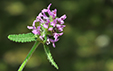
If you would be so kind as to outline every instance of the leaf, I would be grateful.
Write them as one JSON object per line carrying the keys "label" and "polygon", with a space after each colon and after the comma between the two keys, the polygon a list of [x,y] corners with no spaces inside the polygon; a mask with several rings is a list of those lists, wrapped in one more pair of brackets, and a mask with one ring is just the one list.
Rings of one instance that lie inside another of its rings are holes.
{"label": "leaf", "polygon": [[35,39],[35,35],[32,33],[28,33],[26,34],[20,34],[16,35],[18,34],[9,35],[8,38],[13,41],[18,42],[23,42],[21,43],[26,42],[37,41]]}
{"label": "leaf", "polygon": [[58,67],[54,60],[53,59],[49,49],[49,46],[48,48],[45,44],[44,47],[44,49],[46,53],[48,59],[55,68],[58,69]]}

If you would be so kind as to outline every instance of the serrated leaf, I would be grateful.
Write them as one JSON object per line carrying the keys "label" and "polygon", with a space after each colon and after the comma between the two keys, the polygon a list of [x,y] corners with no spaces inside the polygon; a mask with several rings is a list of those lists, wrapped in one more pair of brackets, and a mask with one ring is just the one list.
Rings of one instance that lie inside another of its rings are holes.
{"label": "serrated leaf", "polygon": [[55,59],[53,59],[48,46],[44,45],[44,49],[46,53],[48,59],[55,68],[58,69],[58,67],[54,60]]}
{"label": "serrated leaf", "polygon": [[28,34],[13,34],[8,36],[9,39],[16,42],[23,42],[21,43],[26,42],[36,41],[35,38],[34,34],[30,33],[26,33]]}

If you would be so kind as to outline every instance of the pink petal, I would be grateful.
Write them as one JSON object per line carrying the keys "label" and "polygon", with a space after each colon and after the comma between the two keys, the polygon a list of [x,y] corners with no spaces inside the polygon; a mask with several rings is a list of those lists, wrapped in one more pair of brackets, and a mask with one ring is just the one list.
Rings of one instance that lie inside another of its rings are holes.
{"label": "pink petal", "polygon": [[28,29],[33,29],[33,27],[31,26],[27,26]]}
{"label": "pink petal", "polygon": [[52,5],[51,2],[47,8],[50,9],[51,4]]}

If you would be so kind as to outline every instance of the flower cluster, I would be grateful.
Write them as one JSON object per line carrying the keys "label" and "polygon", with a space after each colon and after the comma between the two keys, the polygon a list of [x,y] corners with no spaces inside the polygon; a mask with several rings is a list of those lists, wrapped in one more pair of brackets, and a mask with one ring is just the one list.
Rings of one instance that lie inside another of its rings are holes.
{"label": "flower cluster", "polygon": [[[63,35],[63,31],[62,33],[64,27],[66,26],[62,24],[64,24],[64,20],[66,19],[66,15],[64,15],[59,18],[58,19],[56,12],[57,14],[57,9],[55,9],[51,11],[50,8],[51,4],[48,4],[50,5],[46,8],[48,9],[43,9],[41,13],[38,13],[40,14],[36,17],[36,21],[35,19],[32,25],[33,26],[27,26],[28,29],[32,29],[32,33],[36,35],[36,37],[39,37],[42,42],[47,44],[47,45],[51,43],[53,44],[53,47],[55,47],[55,41],[56,43],[59,39],[57,38],[62,35]],[[38,21],[38,26],[36,26],[36,24]]]}

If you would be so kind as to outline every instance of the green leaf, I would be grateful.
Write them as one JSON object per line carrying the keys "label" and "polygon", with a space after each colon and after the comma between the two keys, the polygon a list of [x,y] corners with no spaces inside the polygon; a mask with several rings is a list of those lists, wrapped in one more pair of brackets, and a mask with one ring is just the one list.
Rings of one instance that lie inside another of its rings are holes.
{"label": "green leaf", "polygon": [[37,41],[35,39],[35,35],[32,33],[28,33],[26,34],[20,34],[16,35],[18,34],[9,35],[8,38],[13,41],[18,42],[23,42],[21,43],[26,42]]}
{"label": "green leaf", "polygon": [[54,60],[53,59],[48,46],[44,45],[44,49],[46,53],[48,59],[55,68],[58,69],[58,67]]}

